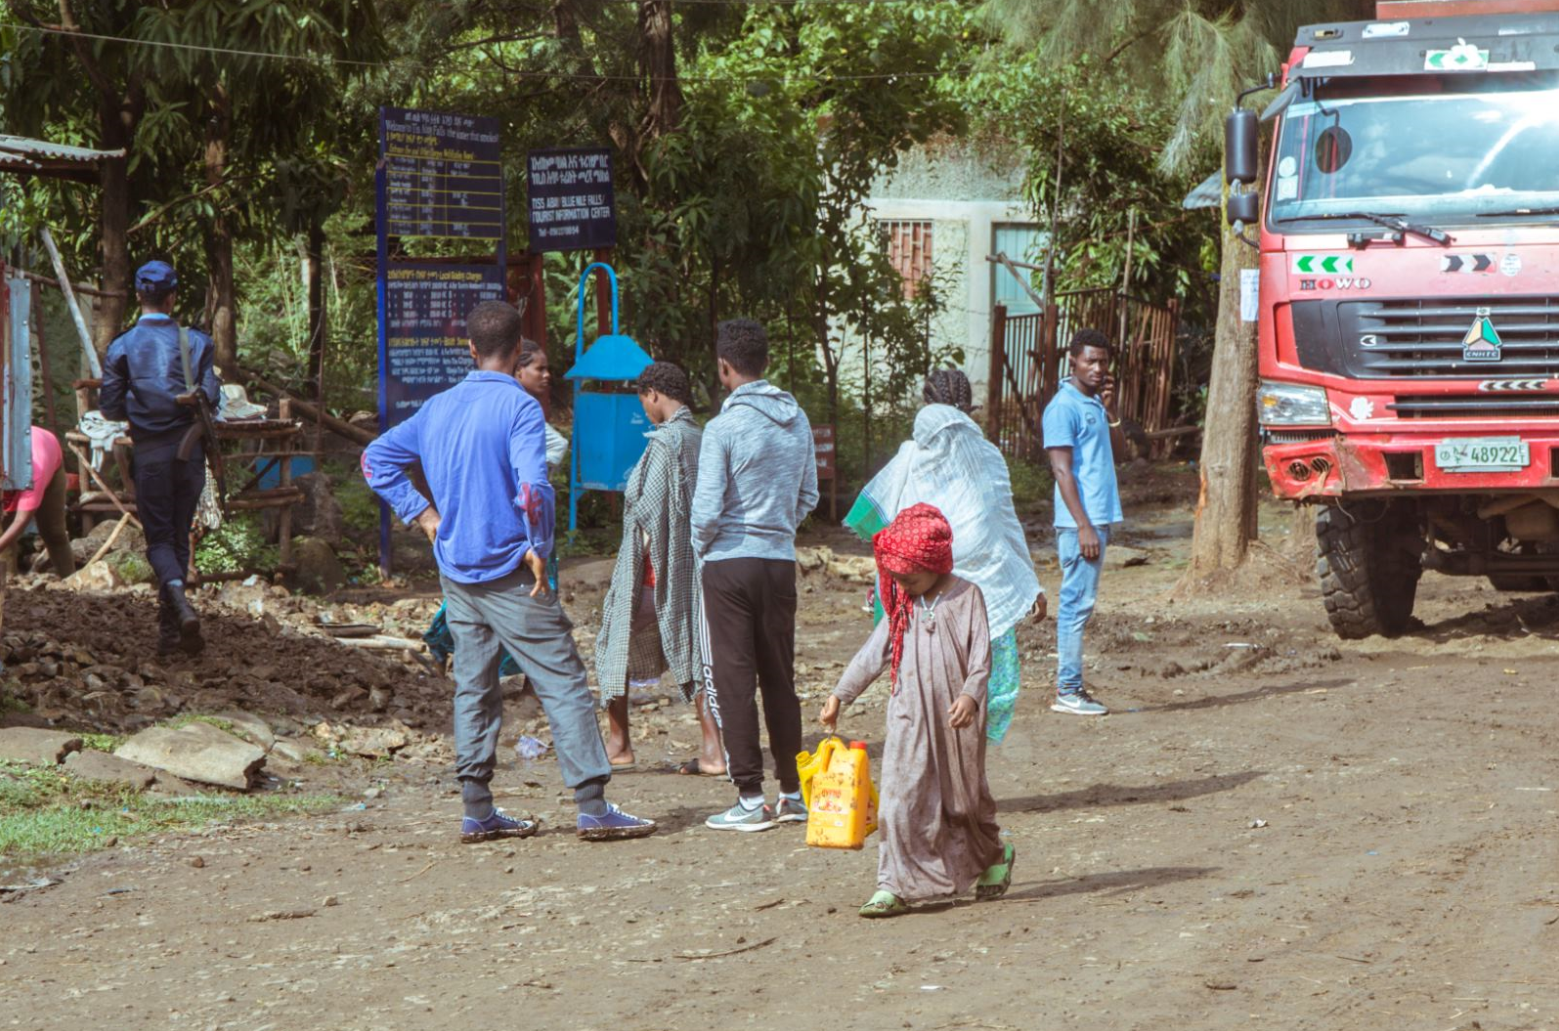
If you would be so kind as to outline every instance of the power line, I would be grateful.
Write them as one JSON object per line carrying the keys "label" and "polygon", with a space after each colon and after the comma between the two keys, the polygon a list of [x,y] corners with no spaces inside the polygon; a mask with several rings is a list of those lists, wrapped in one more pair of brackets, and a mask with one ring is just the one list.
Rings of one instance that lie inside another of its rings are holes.
{"label": "power line", "polygon": [[[966,74],[971,70],[965,67],[946,71],[912,71],[815,75],[693,76],[655,76],[539,71],[505,68],[504,73],[526,79],[556,79],[591,82],[610,81],[672,81],[682,83],[719,83],[762,84],[814,81],[828,82],[939,78],[945,75]],[[345,66],[379,69],[392,67],[391,62],[375,62],[333,57],[250,50],[107,35],[54,27],[13,24],[10,28],[42,35],[243,57],[300,62],[322,67]],[[887,2],[916,2],[912,0],[675,0],[679,3],[754,5],[803,2],[848,5]],[[640,0],[606,0],[606,2],[636,3]]]}

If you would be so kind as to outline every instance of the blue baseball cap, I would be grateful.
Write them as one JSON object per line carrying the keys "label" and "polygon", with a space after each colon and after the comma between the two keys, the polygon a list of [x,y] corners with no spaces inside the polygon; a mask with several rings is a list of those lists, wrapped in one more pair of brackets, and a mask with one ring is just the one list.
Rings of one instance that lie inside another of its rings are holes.
{"label": "blue baseball cap", "polygon": [[173,267],[164,261],[154,260],[145,264],[138,269],[135,276],[135,288],[137,292],[155,293],[172,289],[177,286],[177,276]]}

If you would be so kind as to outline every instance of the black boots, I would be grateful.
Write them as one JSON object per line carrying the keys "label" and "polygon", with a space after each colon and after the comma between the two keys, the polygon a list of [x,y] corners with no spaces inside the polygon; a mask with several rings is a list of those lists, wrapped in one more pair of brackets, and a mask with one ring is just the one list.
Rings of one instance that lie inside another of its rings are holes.
{"label": "black boots", "polygon": [[159,617],[159,654],[170,654],[176,647],[191,656],[200,654],[204,647],[204,641],[201,635],[199,616],[185,595],[182,584],[168,584],[163,587]]}
{"label": "black boots", "polygon": [[181,638],[177,616],[166,600],[166,595],[164,592],[159,598],[159,627],[157,651],[158,656],[168,656],[180,651]]}

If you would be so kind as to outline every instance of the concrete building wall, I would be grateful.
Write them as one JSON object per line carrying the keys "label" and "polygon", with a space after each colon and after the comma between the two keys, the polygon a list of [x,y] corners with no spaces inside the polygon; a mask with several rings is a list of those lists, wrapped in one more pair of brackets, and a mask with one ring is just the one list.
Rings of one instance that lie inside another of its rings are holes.
{"label": "concrete building wall", "polygon": [[[943,292],[944,310],[934,321],[930,331],[934,346],[960,346],[964,352],[962,367],[975,387],[976,400],[983,399],[989,368],[994,275],[1009,275],[985,259],[994,252],[995,227],[1010,224],[1036,224],[1020,194],[1023,176],[1021,154],[977,149],[966,145],[937,144],[909,153],[892,174],[879,180],[864,208],[867,216],[882,222],[929,222],[932,226],[932,264]],[[846,383],[861,381],[864,355],[859,340],[847,338],[843,346],[842,377]]]}

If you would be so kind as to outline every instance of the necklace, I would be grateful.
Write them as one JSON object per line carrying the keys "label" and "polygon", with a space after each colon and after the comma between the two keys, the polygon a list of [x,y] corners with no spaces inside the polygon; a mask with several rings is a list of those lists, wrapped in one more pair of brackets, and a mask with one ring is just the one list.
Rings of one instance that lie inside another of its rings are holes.
{"label": "necklace", "polygon": [[940,593],[936,598],[927,603],[923,594],[918,600],[922,614],[922,623],[929,633],[935,629],[935,612],[936,606],[940,599]]}

